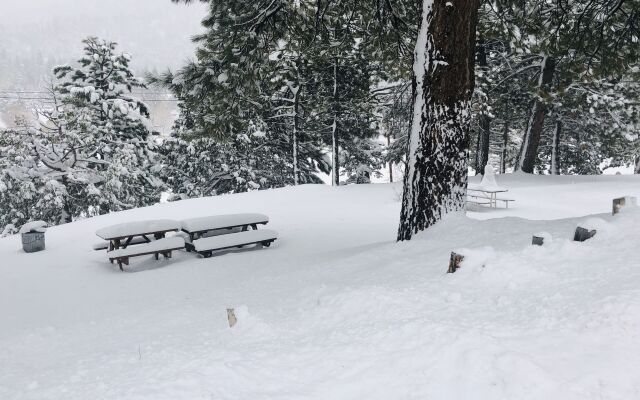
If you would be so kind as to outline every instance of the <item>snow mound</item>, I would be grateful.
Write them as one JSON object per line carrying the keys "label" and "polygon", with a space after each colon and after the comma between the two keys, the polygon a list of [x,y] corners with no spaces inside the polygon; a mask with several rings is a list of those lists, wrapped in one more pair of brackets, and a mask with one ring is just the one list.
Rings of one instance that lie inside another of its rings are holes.
{"label": "snow mound", "polygon": [[[5,399],[273,399],[564,399],[636,399],[640,389],[640,274],[637,235],[640,218],[638,208],[624,207],[619,215],[610,216],[612,198],[640,194],[639,177],[546,177],[500,176],[518,205],[513,209],[451,215],[410,242],[394,242],[400,205],[396,197],[397,185],[306,186],[182,201],[93,218],[49,229],[44,253],[23,254],[18,236],[0,240],[0,398]],[[91,250],[96,229],[129,221],[165,218],[180,220],[211,214],[211,209],[222,214],[257,212],[270,216],[269,225],[279,231],[278,245],[267,251],[234,252],[205,260],[180,251],[170,260],[156,262],[152,256],[133,260],[126,274],[109,264],[103,252]],[[599,234],[584,242],[573,242],[574,229],[578,226],[596,226]],[[454,275],[446,272],[451,250],[466,256],[461,268]],[[531,246],[531,236],[544,231],[554,238],[543,246]],[[230,329],[226,309],[234,308],[238,323]]]}

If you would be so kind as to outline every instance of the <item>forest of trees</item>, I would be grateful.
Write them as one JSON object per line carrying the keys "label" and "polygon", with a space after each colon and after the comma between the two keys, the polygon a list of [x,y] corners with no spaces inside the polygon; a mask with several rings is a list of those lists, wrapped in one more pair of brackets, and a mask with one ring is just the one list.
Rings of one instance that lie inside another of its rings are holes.
{"label": "forest of trees", "polygon": [[[330,174],[333,184],[366,183],[385,170],[395,180],[393,165],[406,172],[400,240],[404,240],[438,220],[443,213],[462,208],[468,168],[480,173],[488,163],[498,171],[546,174],[598,174],[610,166],[632,166],[640,174],[640,61],[639,7],[636,0],[488,0],[484,1],[398,0],[201,1],[210,3],[202,34],[194,38],[197,49],[193,59],[180,68],[135,79],[129,67],[129,57],[110,42],[94,38],[85,39],[85,53],[75,65],[55,68],[49,98],[36,110],[38,122],[22,121],[0,135],[0,227],[8,234],[30,219],[42,219],[54,224],[103,213],[156,203],[164,192],[173,200],[310,183],[322,183],[319,174]],[[179,113],[169,137],[156,136],[148,123],[148,107],[131,95],[132,88],[148,86],[169,90],[178,101]]]}

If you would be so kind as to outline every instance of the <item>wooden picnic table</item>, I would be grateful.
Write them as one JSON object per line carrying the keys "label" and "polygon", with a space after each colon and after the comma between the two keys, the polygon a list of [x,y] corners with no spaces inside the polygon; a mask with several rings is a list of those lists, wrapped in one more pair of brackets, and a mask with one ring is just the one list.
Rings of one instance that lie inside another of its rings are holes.
{"label": "wooden picnic table", "polygon": [[509,190],[505,188],[495,187],[493,188],[473,185],[469,184],[467,190],[478,194],[466,194],[469,196],[479,198],[483,198],[489,200],[489,208],[497,208],[497,200],[506,201],[508,208],[508,202],[514,200],[506,199],[498,199],[497,197],[498,193],[505,193]]}
{"label": "wooden picnic table", "polygon": [[145,243],[151,242],[151,236],[156,240],[165,238],[166,233],[181,230],[181,223],[177,221],[168,219],[161,219],[159,220],[150,220],[125,223],[106,227],[96,231],[96,235],[109,242],[108,252],[129,246],[134,238],[141,237]]}

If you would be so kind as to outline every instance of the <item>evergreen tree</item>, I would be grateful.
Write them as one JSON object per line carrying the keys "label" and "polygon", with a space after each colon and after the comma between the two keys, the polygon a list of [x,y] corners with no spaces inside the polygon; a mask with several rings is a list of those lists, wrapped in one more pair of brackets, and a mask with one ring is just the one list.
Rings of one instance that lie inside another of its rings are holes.
{"label": "evergreen tree", "polygon": [[3,140],[4,152],[1,168],[3,193],[1,201],[9,211],[3,223],[18,225],[35,218],[54,224],[69,222],[75,218],[149,205],[158,202],[163,185],[156,175],[160,167],[160,161],[154,151],[155,143],[149,126],[147,106],[129,96],[132,88],[145,86],[129,70],[129,55],[115,53],[116,44],[95,38],[84,40],[85,50],[78,67],[62,66],[54,69],[57,80],[50,89],[50,100],[36,108],[37,122],[35,126],[25,120],[21,122],[18,129],[5,134]]}

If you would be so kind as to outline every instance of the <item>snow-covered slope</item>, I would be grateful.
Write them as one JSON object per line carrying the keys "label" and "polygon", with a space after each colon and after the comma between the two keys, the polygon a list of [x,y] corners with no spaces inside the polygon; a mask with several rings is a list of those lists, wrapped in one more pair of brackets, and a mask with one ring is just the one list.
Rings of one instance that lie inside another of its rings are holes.
{"label": "snow-covered slope", "polygon": [[[573,399],[640,399],[640,211],[628,208],[616,217],[609,216],[613,196],[640,195],[640,178],[631,176],[589,177],[498,176],[499,185],[510,187],[509,197],[517,199],[513,209],[486,211],[452,216],[411,242],[394,243],[401,187],[395,184],[340,187],[307,186],[170,203],[81,221],[48,230],[46,252],[22,254],[18,236],[0,240],[0,399]],[[107,262],[105,253],[91,250],[96,229],[116,223],[155,218],[179,219],[235,212],[259,212],[270,216],[269,228],[279,231],[279,240],[269,249],[238,252],[203,260],[182,252],[170,260],[136,259],[124,274]],[[599,234],[583,244],[570,241],[577,224],[595,227]],[[455,274],[445,274],[449,255],[453,249],[467,256],[463,268]],[[547,231],[554,239],[543,247],[530,247],[531,234]],[[226,308],[235,308],[239,324],[229,329]]]}

